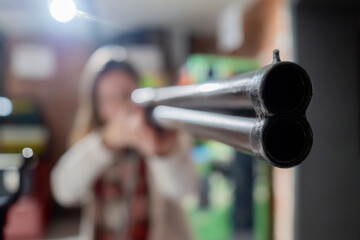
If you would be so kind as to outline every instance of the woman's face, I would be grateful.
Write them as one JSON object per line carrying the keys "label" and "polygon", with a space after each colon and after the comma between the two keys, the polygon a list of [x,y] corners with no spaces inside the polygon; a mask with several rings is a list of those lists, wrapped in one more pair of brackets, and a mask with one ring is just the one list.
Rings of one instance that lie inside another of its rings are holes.
{"label": "woman's face", "polygon": [[109,121],[117,112],[122,111],[127,111],[136,106],[131,100],[131,94],[138,86],[138,85],[133,77],[125,72],[120,70],[114,70],[104,74],[99,81],[98,86],[96,90],[97,100],[97,106],[99,116],[101,121],[105,123]]}

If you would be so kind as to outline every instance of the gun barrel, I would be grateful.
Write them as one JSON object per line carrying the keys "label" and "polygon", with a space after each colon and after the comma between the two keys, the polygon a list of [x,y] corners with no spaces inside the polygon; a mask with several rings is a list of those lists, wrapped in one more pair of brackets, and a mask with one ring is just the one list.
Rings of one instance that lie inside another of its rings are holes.
{"label": "gun barrel", "polygon": [[[292,62],[280,61],[279,50],[273,50],[273,63],[253,72],[243,74],[224,80],[216,80],[185,86],[175,86],[155,89],[147,88],[135,90],[132,94],[132,101],[148,108],[154,122],[162,128],[184,129],[198,137],[216,140],[232,146],[243,152],[265,160],[277,167],[285,168],[297,165],[305,159],[311,150],[313,139],[311,127],[306,119],[306,110],[312,98],[312,85],[310,77],[302,67]],[[246,117],[245,116],[256,116],[256,118]]]}
{"label": "gun barrel", "polygon": [[227,115],[216,113],[165,106],[156,106],[152,112],[152,116],[156,123],[162,127],[181,130],[186,130],[199,137],[216,140],[232,146],[245,153],[250,154],[267,161],[273,165],[282,168],[292,167],[299,164],[306,158],[310,151],[312,144],[312,131],[306,119],[294,117],[279,117],[259,119]]}
{"label": "gun barrel", "polygon": [[203,83],[183,86],[175,86],[156,89],[150,88],[139,89],[133,92],[132,97],[133,101],[144,106],[152,106],[163,105],[183,108],[214,111],[219,110],[245,110],[254,109],[256,113],[266,116],[271,116],[277,114],[304,113],[312,97],[312,86],[310,78],[303,68],[296,64],[291,62],[276,62],[262,68],[257,71],[240,75],[224,80],[214,80]]}

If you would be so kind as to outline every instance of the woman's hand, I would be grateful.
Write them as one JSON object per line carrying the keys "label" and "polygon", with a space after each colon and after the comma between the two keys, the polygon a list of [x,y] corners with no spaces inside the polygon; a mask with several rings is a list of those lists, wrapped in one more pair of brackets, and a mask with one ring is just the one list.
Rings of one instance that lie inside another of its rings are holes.
{"label": "woman's hand", "polygon": [[154,154],[159,155],[166,155],[170,153],[174,148],[176,144],[177,136],[177,132],[174,130],[165,130],[167,131],[157,132],[155,142],[155,146]]}
{"label": "woman's hand", "polygon": [[147,122],[144,108],[135,107],[131,109],[120,109],[116,115],[107,123],[102,132],[104,144],[109,148],[115,151],[121,151],[127,148],[134,148],[146,156],[161,155],[167,155],[173,148],[176,141],[176,131],[158,131]]}
{"label": "woman's hand", "polygon": [[103,142],[105,146],[114,151],[119,151],[123,150],[126,146],[127,144],[127,140],[125,137],[125,131],[126,121],[128,121],[128,117],[129,111],[128,109],[120,109],[114,116],[110,121],[106,123],[101,132],[102,134]]}

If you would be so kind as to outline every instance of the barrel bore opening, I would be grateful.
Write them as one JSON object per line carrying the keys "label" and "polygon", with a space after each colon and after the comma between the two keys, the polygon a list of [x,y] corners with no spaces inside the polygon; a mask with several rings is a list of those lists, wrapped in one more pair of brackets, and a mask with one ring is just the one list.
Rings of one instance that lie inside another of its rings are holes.
{"label": "barrel bore opening", "polygon": [[269,113],[280,114],[292,113],[305,110],[310,101],[312,89],[311,81],[306,72],[302,68],[295,64],[291,63],[282,63],[273,67],[266,76],[264,83],[262,96],[265,106]]}
{"label": "barrel bore opening", "polygon": [[302,162],[307,156],[310,151],[312,144],[312,134],[311,129],[305,119],[278,119],[269,122],[266,127],[264,131],[263,139],[264,143],[264,150],[266,154],[269,158],[276,166],[283,167],[291,167],[296,165]]}

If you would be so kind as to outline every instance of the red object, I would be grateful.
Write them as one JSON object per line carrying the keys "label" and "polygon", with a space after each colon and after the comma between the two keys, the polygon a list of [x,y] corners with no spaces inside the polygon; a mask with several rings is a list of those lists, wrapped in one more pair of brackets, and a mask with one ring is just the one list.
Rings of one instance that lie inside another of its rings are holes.
{"label": "red object", "polygon": [[34,176],[30,195],[22,196],[9,210],[7,214],[7,222],[4,230],[5,238],[7,240],[26,240],[43,239],[46,230],[50,197],[49,178],[50,168],[46,161],[42,161],[33,172]]}
{"label": "red object", "polygon": [[25,196],[20,198],[18,202],[9,210],[7,217],[7,223],[5,229],[5,239],[8,240],[41,239],[43,237],[44,229],[44,225],[42,220],[43,212],[39,202],[33,197],[29,196]]}

